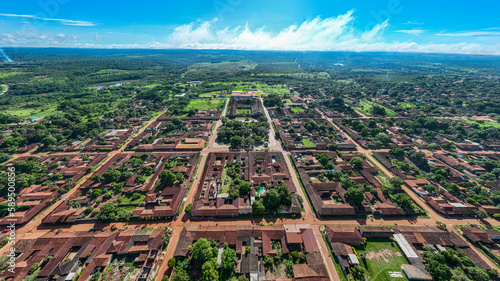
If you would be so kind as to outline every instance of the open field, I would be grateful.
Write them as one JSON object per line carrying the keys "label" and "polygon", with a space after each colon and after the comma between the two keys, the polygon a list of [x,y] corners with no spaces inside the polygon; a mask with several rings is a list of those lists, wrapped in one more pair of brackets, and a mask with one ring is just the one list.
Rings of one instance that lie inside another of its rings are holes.
{"label": "open field", "polygon": [[397,116],[397,113],[392,110],[388,108],[378,104],[374,102],[369,101],[365,99],[364,99],[359,102],[364,107],[353,107],[357,110],[368,116],[371,116],[372,114],[372,107],[375,105],[385,108],[386,112],[388,117],[392,117]]}
{"label": "open field", "polygon": [[353,246],[359,255],[366,254],[366,258],[362,258],[360,261],[363,266],[367,269],[369,276],[369,280],[386,281],[395,280],[390,276],[389,272],[400,272],[404,277],[396,280],[407,280],[401,268],[401,264],[408,264],[408,262],[399,249],[396,243],[387,239],[368,239],[365,246]]}
{"label": "open field", "polygon": [[402,108],[411,108],[415,107],[415,105],[407,102],[401,102],[397,104]]}
{"label": "open field", "polygon": [[161,86],[161,84],[152,84],[144,86],[141,88],[150,89],[151,89],[158,86]]}
{"label": "open field", "polygon": [[40,108],[39,109],[21,108],[5,110],[3,111],[9,114],[25,118],[30,117],[39,117],[39,118],[47,116],[57,111],[57,106],[53,105],[52,106]]}
{"label": "open field", "polygon": [[0,72],[0,78],[2,78],[14,75],[20,74],[22,72],[13,71],[15,72]]}
{"label": "open field", "polygon": [[472,120],[465,120],[463,121],[469,124],[477,124],[481,127],[493,127],[499,129],[500,129],[500,123],[492,121],[487,120],[481,121],[483,122],[479,122]]}
{"label": "open field", "polygon": [[188,106],[187,107],[188,109],[193,108],[198,110],[202,110],[219,109],[223,108],[226,101],[226,99],[199,99],[195,100],[191,100]]}

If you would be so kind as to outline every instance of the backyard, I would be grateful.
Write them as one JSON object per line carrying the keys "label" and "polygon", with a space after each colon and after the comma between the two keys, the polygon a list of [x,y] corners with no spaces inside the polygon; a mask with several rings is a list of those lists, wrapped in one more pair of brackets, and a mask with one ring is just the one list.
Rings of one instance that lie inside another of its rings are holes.
{"label": "backyard", "polygon": [[303,112],[306,110],[302,107],[298,106],[293,106],[289,108],[291,109],[290,110],[294,113],[296,114],[302,112]]}
{"label": "backyard", "polygon": [[306,138],[302,139],[302,142],[305,147],[315,147],[315,145],[313,141],[309,138]]}
{"label": "backyard", "polygon": [[247,115],[251,114],[251,109],[237,109],[237,114],[240,115]]}
{"label": "backyard", "polygon": [[407,280],[406,277],[401,268],[401,264],[408,264],[408,262],[399,249],[396,242],[386,239],[368,239],[365,246],[353,246],[360,257],[366,254],[366,258],[361,258],[360,262],[366,269],[369,275],[369,280],[386,281],[394,280],[395,278],[391,277],[390,273],[400,273],[403,278],[397,278],[399,280]]}
{"label": "backyard", "polygon": [[226,99],[194,99],[196,100],[191,100],[187,107],[187,109],[189,109],[193,108],[197,110],[206,110],[217,109],[221,109],[225,106]]}

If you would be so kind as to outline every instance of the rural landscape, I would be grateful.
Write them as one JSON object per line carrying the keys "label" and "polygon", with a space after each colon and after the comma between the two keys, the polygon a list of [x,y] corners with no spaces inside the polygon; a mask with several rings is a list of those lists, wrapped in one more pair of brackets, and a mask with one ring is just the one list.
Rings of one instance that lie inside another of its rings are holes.
{"label": "rural landscape", "polygon": [[[280,6],[280,12],[256,14],[254,4],[231,1],[216,9],[213,21],[191,21],[202,14],[201,8],[181,2],[182,13],[167,11],[171,19],[159,19],[157,10],[144,18],[142,7],[117,7],[119,11],[138,12],[123,23],[121,16],[93,14],[78,1],[57,6],[61,11],[54,16],[30,13],[31,3],[17,9],[25,14],[0,14],[0,69],[0,281],[61,281],[273,281],[398,281],[411,280],[477,281],[500,280],[500,59],[498,50],[482,41],[497,42],[498,34],[484,16],[482,30],[457,32],[431,27],[429,16],[419,22],[408,16],[415,3],[405,3],[404,21],[390,7],[374,14],[388,17],[361,34],[356,30],[355,9],[331,18],[317,17],[270,33],[275,18],[291,17],[321,8],[299,1],[295,3],[303,9]],[[175,24],[185,22],[175,27],[166,46],[161,40],[148,47],[123,38],[147,39],[138,34]],[[400,36],[414,35],[415,42],[399,36],[392,47],[375,35],[382,29]],[[247,5],[249,21],[271,23],[260,29],[248,22],[230,29],[232,21],[246,16]],[[15,29],[24,20],[39,23],[16,40]],[[94,30],[72,37],[58,30]],[[483,37],[460,44],[457,38],[478,36]],[[450,41],[433,41],[429,30]],[[89,20],[70,20],[69,6],[75,15]]]}

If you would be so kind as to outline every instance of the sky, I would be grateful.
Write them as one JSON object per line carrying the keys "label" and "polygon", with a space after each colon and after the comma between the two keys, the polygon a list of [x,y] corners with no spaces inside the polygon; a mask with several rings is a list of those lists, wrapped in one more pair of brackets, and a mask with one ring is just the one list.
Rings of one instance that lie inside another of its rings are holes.
{"label": "sky", "polygon": [[500,55],[500,1],[494,0],[465,1],[461,0],[353,0],[349,1],[291,0],[148,0],[144,1],[132,0],[0,0],[0,47],[51,47],[108,48],[205,49],[312,51],[360,51],[407,52]]}

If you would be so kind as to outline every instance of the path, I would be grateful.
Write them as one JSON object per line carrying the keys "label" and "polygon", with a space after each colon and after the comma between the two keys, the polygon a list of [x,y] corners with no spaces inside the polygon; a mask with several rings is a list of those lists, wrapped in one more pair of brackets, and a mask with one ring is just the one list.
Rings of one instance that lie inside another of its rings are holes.
{"label": "path", "polygon": [[2,95],[8,91],[9,90],[9,86],[7,85],[0,85],[1,86],[5,88],[5,90],[3,90],[0,94],[1,95]]}

